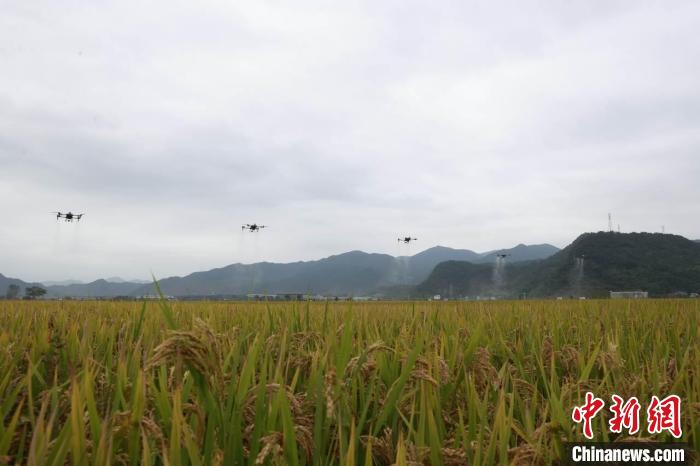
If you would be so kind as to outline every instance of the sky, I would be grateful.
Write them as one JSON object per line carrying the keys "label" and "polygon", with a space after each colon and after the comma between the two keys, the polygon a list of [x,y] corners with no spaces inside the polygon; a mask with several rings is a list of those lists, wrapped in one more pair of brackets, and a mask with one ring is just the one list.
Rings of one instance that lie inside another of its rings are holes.
{"label": "sky", "polygon": [[[662,231],[700,239],[700,3],[696,1],[376,1],[93,1],[3,1],[0,32],[0,273],[25,280],[168,277],[239,262],[311,260],[355,249],[400,255],[439,245],[483,251],[525,244],[549,243],[563,248],[581,233],[607,229],[609,211],[621,231]],[[57,222],[51,211],[85,212],[81,223]],[[241,224],[257,222],[270,226],[259,233],[242,232]],[[407,234],[419,238],[414,246],[399,246],[396,239]]]}

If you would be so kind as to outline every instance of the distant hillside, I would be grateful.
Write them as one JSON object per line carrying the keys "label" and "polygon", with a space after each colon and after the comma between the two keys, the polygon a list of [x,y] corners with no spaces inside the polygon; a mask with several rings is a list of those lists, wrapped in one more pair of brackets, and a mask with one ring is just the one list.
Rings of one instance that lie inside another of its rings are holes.
{"label": "distant hillside", "polygon": [[64,286],[78,284],[83,284],[84,282],[79,280],[69,279],[65,279],[67,280],[48,281],[44,281],[40,282],[46,287],[55,286]]}
{"label": "distant hillside", "polygon": [[487,262],[491,263],[496,261],[497,255],[502,254],[508,254],[507,258],[508,262],[519,262],[543,259],[556,254],[560,249],[550,244],[528,245],[520,244],[513,248],[494,251],[482,256],[474,262],[481,263]]}
{"label": "distant hillside", "polygon": [[129,296],[137,289],[144,285],[140,283],[123,282],[119,283],[109,282],[103,279],[87,283],[83,283],[67,285],[59,285],[46,287],[49,296],[58,297],[104,297]]}
{"label": "distant hillside", "polygon": [[488,264],[479,264],[463,261],[448,261],[438,264],[426,280],[416,287],[417,294],[423,297],[427,297],[438,294],[447,297],[479,296],[485,293],[492,294],[495,288],[492,277],[493,273],[493,266]]}
{"label": "distant hillside", "polygon": [[10,285],[16,285],[20,287],[20,296],[23,296],[26,288],[32,286],[44,286],[39,283],[31,283],[25,282],[19,279],[12,278],[6,277],[0,273],[0,298],[5,297],[7,290]]}
{"label": "distant hillside", "polygon": [[[660,296],[680,291],[689,292],[700,292],[700,245],[681,236],[657,233],[630,233],[601,232],[582,235],[559,253],[542,262],[527,285],[534,294],[543,295],[568,292],[596,296],[606,295],[610,290],[642,289],[653,295]],[[578,272],[574,265],[576,257],[583,257],[583,272]]]}
{"label": "distant hillside", "polygon": [[442,262],[451,260],[475,262],[479,261],[482,257],[479,253],[469,250],[461,249],[457,249],[441,246],[435,246],[409,257],[399,257],[406,275],[406,279],[401,281],[405,283],[414,284],[419,283],[429,275],[436,265]]}
{"label": "distant hillside", "polygon": [[[438,263],[451,260],[481,262],[486,263],[494,261],[497,253],[507,253],[509,262],[548,257],[558,249],[550,245],[538,245],[528,246],[521,244],[513,248],[484,253],[438,246],[428,249],[412,256],[396,257],[385,254],[372,254],[359,251],[352,251],[318,260],[283,264],[266,262],[251,264],[234,264],[206,271],[196,272],[183,277],[171,277],[162,279],[158,282],[164,294],[176,296],[244,295],[250,293],[292,294],[307,293],[330,295],[356,295],[407,296],[413,286],[425,280]],[[125,281],[117,276],[86,283],[69,281],[63,282],[47,282],[48,297],[92,297],[141,296],[155,294],[153,284],[140,281]]]}
{"label": "distant hillside", "polygon": [[415,294],[422,296],[441,294],[456,296],[485,295],[517,297],[525,293],[530,297],[565,296],[606,296],[610,290],[644,290],[655,296],[662,296],[677,292],[700,292],[700,244],[680,236],[654,233],[628,233],[599,232],[583,234],[570,245],[547,259],[505,265],[498,280],[493,263],[489,268],[475,264],[463,264],[445,263],[438,265],[430,276],[416,288]]}
{"label": "distant hillside", "polygon": [[144,284],[152,282],[150,281],[152,280],[134,279],[125,279],[116,276],[114,277],[105,278],[104,280],[111,283],[137,283]]}
{"label": "distant hillside", "polygon": [[[184,277],[169,277],[158,282],[164,293],[175,296],[240,295],[251,293],[309,293],[329,295],[344,295],[391,294],[391,290],[404,289],[401,285],[414,285],[424,280],[438,263],[448,260],[461,260],[490,261],[490,256],[470,251],[437,246],[410,257],[395,257],[384,254],[371,254],[360,251],[354,251],[314,261],[279,264],[274,263],[236,264],[203,272],[197,272]],[[520,257],[547,257],[557,250],[552,246],[535,245],[533,251],[528,251],[531,246],[520,245],[504,251],[512,251],[515,262]],[[133,292],[135,296],[154,293],[153,285],[146,285]]]}
{"label": "distant hillside", "polygon": [[527,284],[523,283],[537,268],[540,261],[532,261],[510,262],[506,261],[501,268],[497,269],[495,263],[475,263],[455,261],[449,261],[438,264],[426,280],[415,287],[411,296],[417,298],[426,298],[437,294],[449,298],[467,297],[471,298],[482,297],[515,298],[527,292]]}
{"label": "distant hillside", "polygon": [[[359,294],[391,282],[395,260],[392,256],[381,254],[368,254],[357,250],[315,261],[281,264],[265,262],[247,265],[236,264],[203,272],[196,272],[184,277],[172,277],[160,280],[159,285],[165,294],[176,296],[199,295],[244,295],[248,293],[300,293]],[[145,285],[136,290],[133,295],[153,294],[154,290],[152,285]]]}

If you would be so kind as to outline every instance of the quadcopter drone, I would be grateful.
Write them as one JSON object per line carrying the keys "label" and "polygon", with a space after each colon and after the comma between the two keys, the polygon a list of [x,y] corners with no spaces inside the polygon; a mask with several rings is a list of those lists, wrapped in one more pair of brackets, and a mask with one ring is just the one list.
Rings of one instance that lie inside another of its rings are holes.
{"label": "quadcopter drone", "polygon": [[242,226],[242,230],[248,230],[251,232],[256,232],[267,227],[264,225],[258,225],[254,223],[255,224],[246,224]]}
{"label": "quadcopter drone", "polygon": [[403,238],[398,238],[398,242],[401,242],[405,244],[409,244],[410,242],[415,241],[418,239],[416,238],[409,237],[405,237]]}
{"label": "quadcopter drone", "polygon": [[495,255],[499,258],[504,259],[508,256],[510,256],[510,254],[507,254],[503,253],[501,254],[500,254]]}
{"label": "quadcopter drone", "polygon": [[72,222],[73,220],[77,221],[81,221],[80,220],[84,214],[85,213],[75,214],[71,212],[66,213],[56,212],[51,212],[56,214],[56,219],[58,220],[62,218],[67,222]]}

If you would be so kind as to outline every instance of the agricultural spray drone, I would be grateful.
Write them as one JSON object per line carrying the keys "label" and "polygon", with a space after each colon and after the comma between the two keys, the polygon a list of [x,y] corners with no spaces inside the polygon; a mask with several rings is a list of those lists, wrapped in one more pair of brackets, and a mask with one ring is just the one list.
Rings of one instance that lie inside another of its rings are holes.
{"label": "agricultural spray drone", "polygon": [[242,226],[242,230],[247,230],[251,232],[256,232],[267,227],[264,225],[258,225],[254,223],[255,224],[246,224]]}
{"label": "agricultural spray drone", "polygon": [[497,254],[496,256],[501,259],[505,259],[508,256],[510,256],[510,254],[501,253],[503,254]]}
{"label": "agricultural spray drone", "polygon": [[58,212],[50,212],[56,214],[56,219],[58,220],[62,218],[67,222],[72,222],[73,220],[77,221],[81,221],[80,220],[84,214],[85,213],[75,214],[71,212],[66,213]]}
{"label": "agricultural spray drone", "polygon": [[398,238],[398,242],[401,242],[405,244],[409,244],[410,242],[415,241],[418,239],[416,238],[409,237],[405,237],[403,238]]}

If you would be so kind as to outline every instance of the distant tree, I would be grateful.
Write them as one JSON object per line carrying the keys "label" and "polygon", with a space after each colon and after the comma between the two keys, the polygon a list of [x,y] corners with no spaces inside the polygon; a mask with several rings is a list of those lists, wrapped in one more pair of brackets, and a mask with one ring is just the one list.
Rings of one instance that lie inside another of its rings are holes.
{"label": "distant tree", "polygon": [[30,286],[32,287],[27,287],[25,290],[25,298],[28,299],[35,299],[42,296],[46,294],[46,290],[40,287],[36,286]]}
{"label": "distant tree", "polygon": [[14,284],[10,284],[7,289],[6,295],[6,299],[16,299],[19,295],[20,291],[20,287],[18,285]]}

